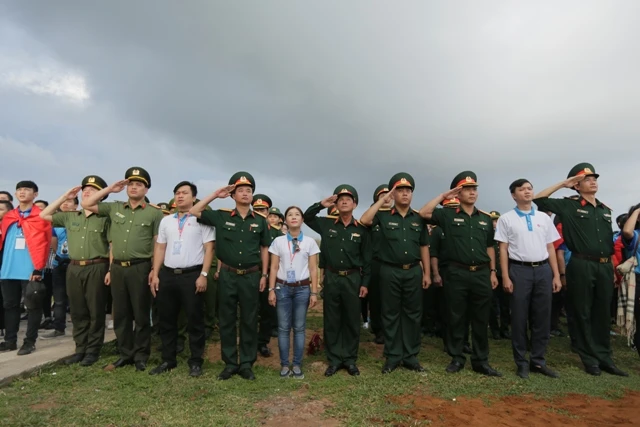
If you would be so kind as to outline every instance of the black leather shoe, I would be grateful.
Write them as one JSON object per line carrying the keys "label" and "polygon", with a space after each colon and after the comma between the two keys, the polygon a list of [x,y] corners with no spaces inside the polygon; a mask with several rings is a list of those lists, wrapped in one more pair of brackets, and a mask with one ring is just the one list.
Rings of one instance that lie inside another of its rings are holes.
{"label": "black leather shoe", "polygon": [[0,343],[0,352],[10,351],[17,350],[17,343],[15,342],[8,342],[4,341]]}
{"label": "black leather shoe", "polygon": [[191,365],[190,368],[189,376],[194,377],[200,377],[202,374],[202,367],[199,365]]}
{"label": "black leather shoe", "polygon": [[354,376],[359,376],[360,374],[360,372],[357,366],[354,364],[355,365],[351,365],[347,366],[347,371],[349,375]]}
{"label": "black leather shoe", "polygon": [[125,366],[132,365],[134,364],[133,360],[120,358],[119,359],[111,365],[115,368],[120,368]]}
{"label": "black leather shoe", "polygon": [[36,349],[35,344],[25,342],[17,353],[17,355],[27,355],[33,353]]}
{"label": "black leather shoe", "polygon": [[258,352],[261,356],[267,358],[272,356],[272,353],[270,349],[267,345],[263,345],[259,347]]}
{"label": "black leather shoe", "polygon": [[551,378],[559,378],[559,375],[554,371],[550,369],[546,366],[539,366],[531,365],[530,368],[531,372],[541,374]]}
{"label": "black leather shoe", "polygon": [[337,366],[328,366],[326,370],[325,371],[324,375],[327,377],[333,376],[339,369],[339,367]]}
{"label": "black leather shoe", "polygon": [[382,369],[382,374],[388,374],[392,372],[398,368],[398,364],[390,363],[391,362],[386,362]]}
{"label": "black leather shoe", "polygon": [[140,361],[135,361],[135,367],[137,372],[142,372],[146,370],[146,362]]}
{"label": "black leather shoe", "polygon": [[[155,368],[149,372],[149,375],[156,375],[167,372],[175,368],[176,366],[175,364],[171,364],[167,362],[163,362]],[[137,361],[136,366],[136,368],[138,363],[142,363]]]}
{"label": "black leather shoe", "polygon": [[385,337],[381,334],[377,334],[374,340],[374,343],[379,345],[383,345],[385,341],[384,338]]}
{"label": "black leather shoe", "polygon": [[65,366],[66,365],[70,365],[75,364],[80,362],[84,359],[85,355],[84,353],[77,353],[72,356],[64,361]]}
{"label": "black leather shoe", "polygon": [[502,376],[502,374],[494,369],[488,364],[482,364],[484,365],[474,366],[473,369],[475,372],[480,373],[487,376],[500,377]]}
{"label": "black leather shoe", "polygon": [[629,376],[629,374],[621,370],[614,365],[600,365],[600,369],[612,375],[627,377]]}
{"label": "black leather shoe", "polygon": [[498,331],[491,331],[492,337],[495,340],[499,340],[501,339],[500,332]]}
{"label": "black leather shoe", "polygon": [[446,371],[446,372],[451,373],[456,373],[460,371],[464,368],[464,365],[461,363],[457,361],[453,361],[447,366]]}
{"label": "black leather shoe", "polygon": [[271,331],[271,337],[273,338],[277,338],[278,336],[278,328],[273,328]]}
{"label": "black leather shoe", "polygon": [[472,350],[469,344],[465,344],[463,348],[463,353],[468,354],[472,354]]}
{"label": "black leather shoe", "polygon": [[402,365],[407,369],[416,372],[425,372],[425,369],[418,363],[407,363],[403,362]]}
{"label": "black leather shoe", "polygon": [[86,367],[91,366],[97,362],[99,358],[99,355],[95,353],[87,353],[79,364],[81,366]]}
{"label": "black leather shoe", "polygon": [[251,368],[245,368],[241,370],[238,373],[240,376],[241,377],[246,380],[254,380],[256,379],[254,374]]}
{"label": "black leather shoe", "polygon": [[595,376],[599,376],[601,375],[601,371],[599,367],[600,366],[594,365],[592,366],[585,366],[585,372],[591,375]]}
{"label": "black leather shoe", "polygon": [[530,370],[529,369],[527,366],[518,366],[517,372],[516,375],[521,378],[524,379],[528,379]]}
{"label": "black leather shoe", "polygon": [[227,380],[231,378],[234,375],[238,373],[238,369],[236,368],[226,368],[217,376],[218,380]]}

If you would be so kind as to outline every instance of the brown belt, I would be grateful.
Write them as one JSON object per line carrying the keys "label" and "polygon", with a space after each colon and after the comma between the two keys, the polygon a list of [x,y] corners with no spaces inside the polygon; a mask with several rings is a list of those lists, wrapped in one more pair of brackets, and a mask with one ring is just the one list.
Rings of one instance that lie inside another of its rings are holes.
{"label": "brown belt", "polygon": [[243,275],[259,271],[260,268],[258,264],[252,267],[245,269],[238,269],[225,265],[227,264],[222,264],[221,269],[222,270],[224,270],[232,272],[238,275]]}
{"label": "brown belt", "polygon": [[287,282],[283,280],[277,279],[276,278],[276,283],[283,285],[294,287],[301,286],[308,286],[312,285],[310,279],[305,279],[300,281],[292,282]]}
{"label": "brown belt", "polygon": [[571,256],[574,257],[600,263],[601,264],[605,264],[611,262],[611,258],[609,257],[601,257],[588,255],[573,253],[572,252]]}
{"label": "brown belt", "polygon": [[472,272],[478,271],[487,268],[490,264],[470,265],[464,264],[456,262],[451,261],[449,265]]}
{"label": "brown belt", "polygon": [[122,267],[128,267],[133,265],[140,264],[145,262],[149,262],[152,260],[148,258],[141,259],[137,258],[136,259],[126,260],[128,261],[122,260],[116,260],[114,259],[112,263],[115,265],[118,265]]}
{"label": "brown belt", "polygon": [[411,263],[407,264],[403,264],[389,263],[382,261],[383,264],[396,268],[402,269],[405,270],[409,270],[419,265],[420,265],[420,261],[418,261]]}
{"label": "brown belt", "polygon": [[362,269],[358,268],[341,270],[334,269],[330,267],[326,266],[325,269],[334,273],[340,276],[348,276],[355,273],[360,273]]}
{"label": "brown belt", "polygon": [[109,259],[107,258],[94,258],[96,259],[82,260],[70,260],[70,264],[73,265],[85,266],[90,265],[96,264],[109,263]]}

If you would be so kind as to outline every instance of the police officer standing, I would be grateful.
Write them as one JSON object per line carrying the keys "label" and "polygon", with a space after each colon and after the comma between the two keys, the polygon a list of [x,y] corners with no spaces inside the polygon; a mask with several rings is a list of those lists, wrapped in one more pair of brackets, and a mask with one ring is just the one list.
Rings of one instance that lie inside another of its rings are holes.
{"label": "police officer standing", "polygon": [[[391,178],[388,187],[392,189],[381,198],[362,215],[361,222],[368,226],[380,225],[382,236],[378,253],[381,263],[380,274],[382,305],[382,317],[385,340],[384,354],[387,360],[382,369],[382,374],[392,372],[402,364],[405,368],[418,372],[424,371],[417,358],[421,343],[422,291],[430,286],[431,282],[428,227],[426,223],[410,205],[415,185],[413,177],[407,173],[398,173]],[[395,206],[390,210],[380,210],[384,205],[393,202]]]}
{"label": "police officer standing", "polygon": [[[215,226],[218,244],[217,253],[220,265],[219,286],[219,320],[222,358],[225,364],[224,370],[219,374],[218,379],[227,380],[237,373],[246,380],[256,380],[252,368],[257,356],[257,345],[258,339],[257,328],[259,301],[259,294],[265,289],[268,276],[269,260],[268,247],[271,242],[267,223],[264,217],[252,211],[251,206],[255,184],[254,178],[248,172],[238,172],[231,177],[228,186],[219,189],[199,202],[190,210],[191,214],[199,218],[202,224]],[[205,210],[206,206],[217,198],[233,197],[236,205],[234,209]],[[238,339],[236,323],[238,319],[238,305],[240,309],[240,354],[238,359]]]}
{"label": "police officer standing", "polygon": [[[420,211],[421,216],[442,228],[445,235],[444,244],[445,255],[448,262],[447,276],[444,280],[444,292],[448,309],[447,336],[446,345],[452,360],[446,369],[451,374],[463,369],[466,359],[463,352],[465,331],[468,327],[467,313],[469,313],[472,330],[472,367],[474,371],[489,376],[502,376],[488,364],[489,347],[487,333],[493,289],[498,285],[494,245],[494,230],[490,216],[475,207],[478,186],[476,174],[471,171],[464,171],[457,175],[452,182],[449,191],[440,195],[426,204]],[[457,196],[460,201],[460,207],[455,209],[435,209],[443,201]]]}
{"label": "police officer standing", "polygon": [[[153,250],[163,213],[160,209],[145,202],[145,197],[151,185],[151,179],[149,173],[141,167],[131,167],[126,171],[124,180],[115,183],[83,199],[82,207],[86,210],[111,219],[110,237],[112,244],[113,260],[110,269],[111,288],[114,312],[114,327],[121,357],[112,365],[117,368],[135,363],[136,371],[144,371],[150,354],[151,327],[150,322],[151,294],[148,286],[151,276]],[[109,194],[121,192],[126,186],[128,199],[124,202],[98,202]],[[132,326],[135,321],[135,332]]]}
{"label": "police officer standing", "polygon": [[78,363],[82,366],[91,366],[97,361],[104,341],[105,321],[105,307],[107,291],[104,283],[109,264],[109,246],[108,235],[110,224],[109,217],[100,217],[88,210],[65,212],[57,212],[60,206],[67,200],[77,197],[78,192],[82,191],[83,200],[107,187],[106,181],[96,175],[90,175],[83,179],[80,187],[72,188],[42,211],[39,217],[52,223],[54,227],[64,227],[66,231],[70,261],[66,276],[66,290],[69,301],[73,326],[73,336],[76,346],[75,354],[64,362],[68,365]]}
{"label": "police officer standing", "polygon": [[[611,259],[613,252],[612,210],[596,198],[599,176],[592,165],[588,163],[580,163],[573,167],[565,180],[538,193],[533,200],[541,211],[550,211],[559,216],[562,224],[562,234],[566,245],[571,252],[571,261],[566,267],[567,299],[573,310],[572,335],[576,335],[575,346],[588,374],[599,376],[602,370],[613,375],[628,376],[628,374],[616,367],[613,361],[610,340],[610,309],[614,280]],[[551,199],[550,195],[563,188],[571,188],[578,192],[579,198]]]}
{"label": "police officer standing", "polygon": [[[325,265],[324,300],[323,315],[326,352],[329,364],[324,376],[332,376],[341,368],[345,367],[350,375],[355,376],[361,374],[356,365],[360,335],[360,298],[366,297],[370,278],[371,250],[369,230],[352,217],[358,202],[358,194],[354,187],[345,184],[337,187],[333,195],[309,207],[304,214],[304,222],[315,231],[320,234],[327,252],[324,258]],[[323,208],[329,208],[332,203],[336,204],[339,214],[337,218],[316,217]]]}

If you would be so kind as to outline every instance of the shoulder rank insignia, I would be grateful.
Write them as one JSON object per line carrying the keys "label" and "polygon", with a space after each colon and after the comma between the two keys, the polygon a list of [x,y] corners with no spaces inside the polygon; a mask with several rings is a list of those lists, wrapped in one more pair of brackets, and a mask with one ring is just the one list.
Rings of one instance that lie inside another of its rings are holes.
{"label": "shoulder rank insignia", "polygon": [[382,212],[387,212],[391,210],[391,208],[381,208],[377,211]]}
{"label": "shoulder rank insignia", "polygon": [[148,206],[150,206],[160,210],[161,210],[163,209],[159,206],[155,204],[149,203]]}
{"label": "shoulder rank insignia", "polygon": [[233,212],[233,209],[227,208],[221,208],[217,210],[224,212],[229,212],[229,213]]}

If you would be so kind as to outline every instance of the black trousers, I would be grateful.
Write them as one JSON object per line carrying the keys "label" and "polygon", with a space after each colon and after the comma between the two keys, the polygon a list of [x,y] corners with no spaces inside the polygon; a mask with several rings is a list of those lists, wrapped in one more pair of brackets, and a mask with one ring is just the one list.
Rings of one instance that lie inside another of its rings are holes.
{"label": "black trousers", "polygon": [[44,296],[44,301],[42,311],[44,318],[52,318],[52,309],[53,287],[53,274],[52,270],[45,270],[42,278],[42,282],[44,283],[46,288],[46,292]]}
{"label": "black trousers", "polygon": [[53,297],[54,301],[53,316],[53,326],[55,330],[64,332],[66,328],[66,313],[68,304],[68,300],[66,288],[67,282],[66,278],[68,263],[59,263],[59,265],[53,269],[52,279],[53,281]]}
{"label": "black trousers", "polygon": [[563,288],[560,292],[554,293],[552,297],[551,323],[550,327],[551,331],[560,329],[560,315],[563,308],[565,304],[564,300],[565,296],[565,289]]}
{"label": "black trousers", "polygon": [[[17,342],[20,320],[20,303],[28,282],[27,280],[2,280],[0,284],[3,297],[3,302],[5,318],[5,325],[6,329],[5,338],[5,342]],[[42,307],[34,309],[27,309],[28,316],[25,343],[30,343],[35,344],[38,336],[38,330],[42,316]]]}
{"label": "black trousers", "polygon": [[[538,267],[530,267],[511,264],[509,268],[509,276],[513,283],[513,294],[511,300],[512,324],[512,348],[515,362],[517,366],[526,366],[530,363],[539,366],[546,366],[545,355],[550,335],[550,318],[552,299],[552,271],[550,265],[546,264]],[[531,343],[530,362],[526,360],[528,323],[531,336]]]}
{"label": "black trousers", "polygon": [[200,274],[200,269],[185,274],[175,274],[167,268],[162,268],[159,274],[160,285],[157,295],[157,303],[159,319],[159,333],[162,343],[162,360],[170,364],[177,364],[176,352],[178,333],[178,317],[182,308],[187,316],[187,329],[189,336],[190,357],[188,361],[189,366],[202,365],[205,345],[204,306],[204,293],[196,293],[195,283]]}

